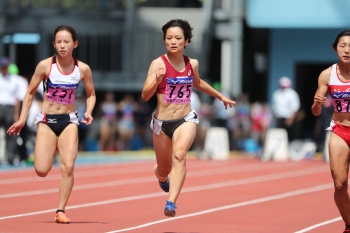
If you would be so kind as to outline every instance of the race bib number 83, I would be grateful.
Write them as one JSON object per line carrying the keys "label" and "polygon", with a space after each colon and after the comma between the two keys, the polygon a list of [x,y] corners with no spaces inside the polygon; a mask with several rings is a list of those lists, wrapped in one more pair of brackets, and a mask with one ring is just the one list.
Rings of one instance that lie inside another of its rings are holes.
{"label": "race bib number 83", "polygon": [[350,112],[350,89],[348,85],[344,86],[338,85],[331,85],[330,90],[330,95],[333,101],[334,109],[335,112]]}

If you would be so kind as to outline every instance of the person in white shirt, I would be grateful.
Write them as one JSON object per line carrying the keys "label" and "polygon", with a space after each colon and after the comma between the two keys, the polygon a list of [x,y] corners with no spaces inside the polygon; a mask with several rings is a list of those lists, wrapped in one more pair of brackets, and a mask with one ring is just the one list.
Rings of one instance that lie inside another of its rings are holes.
{"label": "person in white shirt", "polygon": [[[10,64],[8,57],[2,57],[0,60],[0,128],[4,128],[5,130],[11,126],[14,122],[18,120],[19,116],[20,102],[19,98],[23,97],[22,96],[19,79],[18,75],[9,73],[8,68]],[[1,158],[0,164],[5,165],[13,165],[15,157],[17,147],[16,146],[16,136],[12,135],[5,135],[5,154],[4,158]]]}
{"label": "person in white shirt", "polygon": [[[19,70],[17,66],[18,65],[11,63],[8,68],[8,73],[12,75],[13,77],[17,79],[19,91],[18,90],[18,95],[17,97],[19,101],[20,109],[22,106],[23,100],[28,88],[28,80],[26,77],[19,75]],[[27,126],[25,125],[22,129],[21,134],[22,135],[18,136],[17,143],[17,149],[16,149],[18,153],[20,162],[24,166],[28,157],[28,153],[26,143],[27,143],[29,130]]]}
{"label": "person in white shirt", "polygon": [[272,108],[276,122],[276,128],[282,128],[287,130],[288,138],[289,141],[296,139],[296,134],[295,129],[298,127],[295,127],[295,121],[297,113],[300,107],[300,101],[298,93],[292,88],[292,81],[287,77],[281,77],[279,80],[279,84],[280,88],[273,93],[272,100]]}

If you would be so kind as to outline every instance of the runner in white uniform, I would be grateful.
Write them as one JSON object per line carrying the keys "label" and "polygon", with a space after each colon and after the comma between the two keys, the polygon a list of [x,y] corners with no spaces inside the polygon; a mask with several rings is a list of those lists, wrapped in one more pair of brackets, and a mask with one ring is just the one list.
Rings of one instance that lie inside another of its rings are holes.
{"label": "runner in white uniform", "polygon": [[[44,95],[47,101],[54,102],[60,104],[74,104],[75,96],[80,80],[80,73],[79,68],[77,64],[77,60],[75,60],[75,65],[72,73],[68,74],[63,74],[59,69],[56,62],[56,56],[53,56],[51,68],[49,76],[43,83]],[[66,127],[71,123],[79,125],[77,110],[68,114],[48,114],[40,112],[36,118],[35,124],[42,123],[47,124],[58,137]]]}
{"label": "runner in white uniform", "polygon": [[38,123],[34,154],[34,165],[37,175],[41,177],[45,177],[51,169],[56,148],[59,150],[61,159],[61,170],[62,176],[59,189],[60,193],[59,204],[56,212],[55,221],[58,223],[70,223],[70,221],[65,215],[65,208],[72,190],[74,181],[74,165],[78,150],[78,118],[74,103],[76,90],[81,80],[84,84],[87,100],[87,108],[85,113],[81,122],[88,125],[94,120],[91,115],[95,105],[96,99],[91,70],[88,65],[72,57],[73,50],[78,46],[77,34],[74,28],[66,25],[60,25],[54,31],[54,39],[53,44],[56,51],[56,56],[50,57],[39,62],[30,83],[24,99],[20,119],[11,126],[6,133],[11,134],[19,134],[26,121],[34,96],[39,85],[43,80],[44,86],[44,98],[41,111],[36,118],[36,123]]}

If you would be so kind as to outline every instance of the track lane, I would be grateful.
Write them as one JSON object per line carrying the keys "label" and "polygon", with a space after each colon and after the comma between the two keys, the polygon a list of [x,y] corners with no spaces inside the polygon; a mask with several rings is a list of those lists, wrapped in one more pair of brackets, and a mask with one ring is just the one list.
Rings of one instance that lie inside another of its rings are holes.
{"label": "track lane", "polygon": [[[225,162],[188,160],[188,176],[182,193],[178,202],[178,217],[224,206],[228,203],[234,205],[238,203],[244,203],[261,198],[278,195],[283,191],[290,192],[299,188],[313,187],[318,184],[331,185],[328,164],[318,161],[289,162],[285,163],[267,163],[251,159],[242,158],[241,160],[235,159]],[[69,210],[69,217],[85,232],[104,232],[142,224],[166,219],[162,213],[166,197],[165,193],[160,192],[153,174],[149,169],[153,166],[154,161],[149,161],[138,164],[127,164],[107,166],[77,168],[77,172],[89,173],[95,171],[102,172],[107,169],[118,170],[125,168],[124,172],[119,172],[93,176],[88,175],[77,178],[77,190],[73,191],[67,210]],[[44,228],[48,225],[54,233],[56,228],[62,230],[62,225],[51,223],[54,200],[58,200],[58,194],[52,193],[43,194],[24,197],[28,203],[44,203],[40,207],[33,205],[29,206],[25,205],[16,209],[17,213],[26,213],[25,210],[37,211],[44,210],[45,213],[28,216],[0,219],[0,226],[11,225],[19,219],[24,222],[28,221],[27,229],[31,229],[30,221],[36,222]],[[192,227],[199,227],[189,221],[179,224],[174,220],[166,220],[165,228],[169,232],[207,232],[214,224],[218,227],[230,226],[239,227],[239,223],[232,225],[232,219],[225,220],[222,216],[239,216],[235,211],[231,213],[228,209],[218,211],[218,216],[207,213],[197,218],[205,220],[208,216],[209,221],[204,221],[204,231],[195,230],[191,231]],[[126,180],[148,178],[150,181],[91,188],[79,189],[79,186],[105,183]],[[7,198],[5,203],[22,202],[20,197]],[[329,208],[334,208],[332,200],[328,197],[323,200],[330,204]],[[240,221],[244,221],[242,209],[246,209],[248,205],[243,205],[239,207],[242,217]],[[70,224],[67,229],[75,231],[75,224]],[[46,182],[27,181],[30,183],[39,183],[45,187]],[[294,230],[299,230],[308,225],[304,223]],[[273,209],[275,205],[271,200],[268,209]],[[88,213],[86,222],[81,217]],[[152,229],[150,232],[167,232]],[[21,225],[13,232],[20,232]],[[23,183],[7,185],[23,186]],[[188,231],[176,231],[182,229],[181,225]],[[9,205],[4,207],[5,211],[10,209]],[[247,231],[227,231],[230,232],[251,232]],[[337,217],[336,214],[325,219]],[[172,221],[174,221],[175,227],[171,227]],[[210,224],[213,219],[218,221]],[[252,211],[245,211],[248,215]],[[273,224],[267,221],[266,225]],[[135,208],[140,210],[135,213]],[[206,201],[200,201],[199,197]],[[256,203],[250,205],[255,207]]]}

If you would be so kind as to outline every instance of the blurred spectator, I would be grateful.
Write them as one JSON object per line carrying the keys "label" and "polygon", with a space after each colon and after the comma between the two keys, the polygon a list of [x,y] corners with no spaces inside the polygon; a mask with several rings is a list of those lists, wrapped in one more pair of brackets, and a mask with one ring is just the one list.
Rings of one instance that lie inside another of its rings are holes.
{"label": "blurred spectator", "polygon": [[193,145],[198,155],[201,156],[204,149],[205,144],[205,140],[206,134],[208,130],[211,126],[210,117],[212,113],[210,104],[207,103],[203,101],[202,100],[200,108],[196,111],[198,115],[199,121],[198,126],[197,124],[196,130],[197,130]]}
{"label": "blurred spectator", "polygon": [[204,133],[201,123],[206,119],[203,119],[203,115],[201,110],[202,106],[201,100],[198,94],[193,89],[191,96],[191,109],[194,110],[195,110],[199,117],[199,123],[196,128],[196,135],[193,142],[192,147],[192,149],[196,150],[198,153],[202,151],[204,147],[205,131]]}
{"label": "blurred spectator", "polygon": [[251,122],[250,115],[250,108],[251,108],[249,100],[249,95],[246,93],[242,93],[242,94],[237,102],[236,109],[236,113],[230,119],[230,123],[231,127],[230,127],[232,135],[231,145],[231,149],[243,149],[242,146],[243,145],[245,140],[250,137]]}
{"label": "blurred spectator", "polygon": [[99,114],[101,115],[100,122],[100,133],[99,146],[100,150],[105,151],[115,150],[115,140],[116,142],[115,136],[117,132],[117,116],[118,106],[116,101],[115,100],[115,96],[113,92],[109,91],[107,92],[106,92],[104,101],[101,104],[99,108]]}
{"label": "blurred spectator", "polygon": [[[213,126],[218,127],[222,127],[227,128],[228,126],[228,121],[230,117],[230,116],[234,115],[234,111],[236,111],[232,108],[228,108],[226,111],[224,104],[221,101],[216,98],[215,98],[212,105],[213,117],[214,117],[213,122]],[[225,96],[229,97],[231,95],[226,91],[221,89],[221,84],[219,83],[214,83],[213,85],[214,89],[215,89]]]}
{"label": "blurred spectator", "polygon": [[[28,124],[25,124],[21,131],[21,133],[17,138],[17,150],[19,157],[19,162],[23,165],[25,165],[28,158],[27,142],[29,135],[29,129],[27,125]],[[23,76],[17,75],[19,74],[19,70],[16,64],[10,64],[8,68],[8,73],[11,75],[15,75],[18,77],[19,93],[18,97],[20,109],[22,109],[22,106],[25,94],[27,92],[29,81],[28,83],[28,78]]]}
{"label": "blurred spectator", "polygon": [[191,109],[196,111],[196,112],[200,110],[201,108],[201,101],[199,96],[196,92],[196,91],[193,90],[191,96]]}
{"label": "blurred spectator", "polygon": [[323,106],[320,116],[316,118],[315,128],[314,131],[314,135],[315,141],[317,145],[317,151],[323,151],[324,149],[325,140],[327,131],[324,129],[328,128],[332,119],[334,108],[332,104],[332,99],[327,93],[325,103]]}
{"label": "blurred spectator", "polygon": [[251,109],[251,117],[252,121],[251,130],[251,136],[259,145],[261,147],[264,145],[267,131],[269,129],[272,122],[272,114],[269,106],[268,103],[264,103],[256,102],[252,104]]}
{"label": "blurred spectator", "polygon": [[[85,151],[85,147],[86,139],[89,127],[85,124],[79,124],[78,127],[78,131],[79,141],[78,150],[81,151]],[[80,116],[84,116],[84,114],[86,111],[86,98],[84,94],[79,92],[80,93],[77,93],[75,101],[75,106],[79,117]]]}
{"label": "blurred spectator", "polygon": [[276,127],[286,129],[288,136],[288,140],[291,141],[297,139],[296,132],[297,129],[296,124],[296,117],[300,107],[300,101],[298,93],[292,88],[292,81],[287,77],[281,77],[279,80],[279,84],[280,88],[273,93],[272,100],[272,107],[275,119],[276,119]]}
{"label": "blurred spectator", "polygon": [[151,121],[151,114],[154,110],[150,103],[145,101],[139,95],[139,99],[138,102],[139,106],[135,112],[134,114],[135,116],[135,120],[136,128],[134,138],[133,136],[132,150],[141,149],[143,149],[139,147],[139,143],[142,143],[142,147],[144,148],[148,148],[153,147],[152,137],[152,133],[153,133],[149,126],[149,122]]}
{"label": "blurred spectator", "polygon": [[41,83],[38,87],[31,106],[29,111],[27,121],[27,125],[29,129],[29,131],[33,133],[34,134],[36,134],[37,130],[37,125],[34,123],[35,121],[36,116],[40,113],[43,100],[44,96],[43,91],[43,83]]}
{"label": "blurred spectator", "polygon": [[[7,71],[10,64],[8,58],[2,57],[0,60],[0,127],[4,128],[5,132],[13,123],[19,119],[20,104],[19,100],[23,93],[21,93],[20,81],[18,81],[22,78],[15,74],[11,74]],[[13,165],[16,153],[16,136],[12,135],[6,134],[5,139],[6,145],[5,154],[5,158],[0,163],[5,164]]]}
{"label": "blurred spectator", "polygon": [[126,94],[124,98],[119,102],[119,110],[121,113],[121,118],[118,123],[118,133],[117,148],[120,150],[130,150],[130,144],[131,140],[134,135],[135,127],[134,114],[137,110],[138,109],[138,105],[134,98],[131,94]]}

